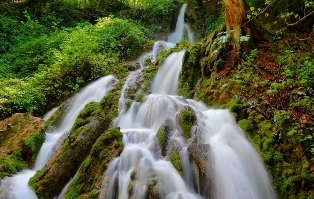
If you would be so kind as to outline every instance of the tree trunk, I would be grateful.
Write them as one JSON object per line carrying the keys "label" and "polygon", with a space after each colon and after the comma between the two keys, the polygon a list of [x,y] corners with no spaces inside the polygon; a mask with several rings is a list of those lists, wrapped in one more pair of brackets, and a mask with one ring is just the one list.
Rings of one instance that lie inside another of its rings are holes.
{"label": "tree trunk", "polygon": [[245,13],[247,8],[246,2],[243,0],[224,0],[225,8],[226,27],[227,31],[231,31],[230,37],[231,43],[232,43],[234,48],[240,49],[241,47],[239,40],[243,32],[247,35],[251,34],[250,33],[250,29],[246,26],[244,26],[246,15]]}

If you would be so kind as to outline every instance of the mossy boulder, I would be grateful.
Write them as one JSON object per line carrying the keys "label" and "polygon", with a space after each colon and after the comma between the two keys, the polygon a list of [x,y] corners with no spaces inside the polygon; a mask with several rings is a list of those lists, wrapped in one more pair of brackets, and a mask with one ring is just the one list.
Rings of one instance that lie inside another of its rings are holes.
{"label": "mossy boulder", "polygon": [[88,198],[98,198],[102,183],[104,177],[108,166],[111,160],[119,156],[123,149],[123,145],[122,141],[123,135],[118,128],[113,128],[108,130],[103,134],[99,137],[93,146],[91,151],[88,157],[84,161],[81,165],[79,170],[77,174],[71,183],[69,187],[67,192],[64,197],[65,199]]}
{"label": "mossy boulder", "polygon": [[167,153],[167,147],[169,135],[169,127],[167,123],[167,121],[158,131],[156,135],[157,139],[158,140],[162,155],[165,156]]}
{"label": "mossy boulder", "polygon": [[180,127],[180,132],[181,130],[182,136],[186,139],[192,138],[191,137],[191,132],[192,128],[196,123],[197,118],[196,117],[195,113],[191,107],[186,107],[181,110],[182,111],[178,114],[177,119],[178,123]]}
{"label": "mossy boulder", "polygon": [[28,114],[16,113],[11,117],[4,120],[0,122],[0,179],[8,175],[13,174],[27,167],[31,167],[34,162],[37,155],[41,146],[44,141],[45,137],[44,130],[44,121],[40,118],[34,117]]}
{"label": "mossy boulder", "polygon": [[88,156],[93,144],[106,129],[108,129],[112,120],[105,116],[99,104],[95,102],[90,103],[82,110],[68,136],[60,148],[56,152],[48,162],[43,169],[37,172],[34,177],[32,177],[29,183],[36,193],[39,198],[53,198],[59,193],[75,173],[84,159]]}

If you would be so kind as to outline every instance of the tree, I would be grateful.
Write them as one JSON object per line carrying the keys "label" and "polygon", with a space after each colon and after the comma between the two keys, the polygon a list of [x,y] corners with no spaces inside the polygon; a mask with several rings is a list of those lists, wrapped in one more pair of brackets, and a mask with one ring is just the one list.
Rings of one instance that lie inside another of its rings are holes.
{"label": "tree", "polygon": [[245,1],[243,0],[223,0],[225,5],[225,9],[226,27],[227,32],[230,32],[230,41],[234,48],[240,49],[241,47],[240,43],[238,42],[243,32],[246,34],[244,35],[250,35],[250,30],[246,24],[246,14],[247,6]]}

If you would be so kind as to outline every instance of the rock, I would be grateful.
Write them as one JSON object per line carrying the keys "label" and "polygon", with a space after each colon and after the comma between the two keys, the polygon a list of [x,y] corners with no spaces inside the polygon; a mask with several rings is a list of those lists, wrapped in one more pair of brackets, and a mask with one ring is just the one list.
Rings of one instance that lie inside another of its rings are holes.
{"label": "rock", "polygon": [[151,175],[147,180],[147,188],[145,196],[146,199],[158,199],[160,198],[159,191],[158,180],[157,175]]}
{"label": "rock", "polygon": [[192,144],[188,147],[188,151],[190,155],[191,164],[193,169],[193,180],[198,192],[203,196],[206,198],[211,198],[212,192],[212,175],[211,164],[209,154],[210,150],[210,146],[207,144]]}
{"label": "rock", "polygon": [[13,174],[26,167],[31,167],[42,144],[44,140],[44,121],[40,118],[32,116],[28,114],[16,113],[11,117],[4,120],[0,122],[0,179],[8,175]]}
{"label": "rock", "polygon": [[130,62],[132,63],[128,64],[128,70],[130,71],[134,71],[140,68],[141,66],[139,62]]}
{"label": "rock", "polygon": [[99,107],[99,103],[91,103],[81,112],[79,117],[76,119],[81,121],[80,122],[76,122],[69,135],[62,145],[52,157],[42,170],[38,171],[30,180],[30,184],[37,194],[38,198],[53,198],[59,193],[75,173],[78,169],[80,165],[86,157],[91,149],[93,144],[101,134],[105,132],[109,127],[111,121],[109,118],[97,116],[97,110]]}
{"label": "rock", "polygon": [[191,107],[185,107],[181,110],[180,114],[177,115],[177,120],[180,127],[180,131],[184,138],[187,139],[191,138],[191,131],[194,124],[195,126],[197,118],[194,111]]}
{"label": "rock", "polygon": [[[113,161],[114,158],[119,156],[123,149],[123,145],[122,141],[123,135],[118,128],[113,128],[108,130],[97,139],[90,154],[86,160],[82,164],[79,170],[77,176],[73,179],[74,183],[71,183],[69,189],[66,194],[65,198],[82,198],[79,196],[87,196],[87,198],[118,198],[118,188],[119,186],[118,181],[119,173],[114,174],[118,165],[119,161]],[[111,189],[108,182],[113,179],[114,179]],[[112,190],[112,195],[108,197],[108,189]],[[109,168],[112,161],[116,163],[113,167]],[[109,178],[106,177],[108,173]]]}

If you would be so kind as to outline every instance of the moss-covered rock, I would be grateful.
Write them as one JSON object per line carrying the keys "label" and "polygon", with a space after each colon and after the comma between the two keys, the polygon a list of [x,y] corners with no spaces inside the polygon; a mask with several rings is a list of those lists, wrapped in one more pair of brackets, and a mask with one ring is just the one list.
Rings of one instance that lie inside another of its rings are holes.
{"label": "moss-covered rock", "polygon": [[104,131],[109,128],[111,121],[108,117],[105,117],[99,103],[93,102],[87,105],[80,113],[69,135],[65,140],[63,144],[52,157],[48,162],[43,169],[37,172],[34,177],[32,177],[29,183],[36,193],[39,198],[54,198],[62,189],[78,169],[80,165],[91,149],[93,144]]}
{"label": "moss-covered rock", "polygon": [[8,175],[16,173],[24,168],[31,167],[34,162],[37,155],[41,146],[44,141],[45,136],[44,131],[44,121],[40,118],[34,117],[28,114],[15,113],[13,116],[2,121],[0,121],[0,144],[1,142],[0,151],[0,179]]}
{"label": "moss-covered rock", "polygon": [[161,127],[160,128],[157,133],[156,136],[159,143],[159,145],[163,156],[164,154],[164,157],[167,153],[167,151],[166,150],[169,136],[168,127],[167,123],[165,124]]}
{"label": "moss-covered rock", "polygon": [[101,187],[102,181],[109,163],[114,158],[120,155],[123,149],[122,137],[123,137],[122,133],[120,132],[118,128],[108,130],[98,138],[93,147],[90,154],[84,161],[81,165],[79,170],[76,176],[71,183],[67,192],[64,198],[68,199],[85,198],[98,198]]}
{"label": "moss-covered rock", "polygon": [[180,155],[179,151],[175,149],[176,150],[172,150],[170,153],[169,158],[171,162],[176,169],[180,174],[182,177],[184,174],[183,169],[180,157]]}
{"label": "moss-covered rock", "polygon": [[188,98],[193,98],[194,96],[195,91],[194,90],[199,82],[199,78],[201,75],[201,70],[199,60],[200,62],[201,50],[201,43],[196,43],[186,50],[184,56],[183,60],[182,69],[179,82],[179,94],[184,96]]}
{"label": "moss-covered rock", "polygon": [[100,103],[100,105],[106,115],[112,119],[116,118],[118,115],[118,102],[121,94],[121,90],[123,86],[123,82],[118,82],[112,90],[104,96]]}
{"label": "moss-covered rock", "polygon": [[195,126],[196,122],[196,118],[197,120],[195,113],[192,108],[188,107],[183,108],[177,117],[178,123],[180,127],[181,132],[184,138],[187,139],[191,138],[191,131],[194,124]]}

